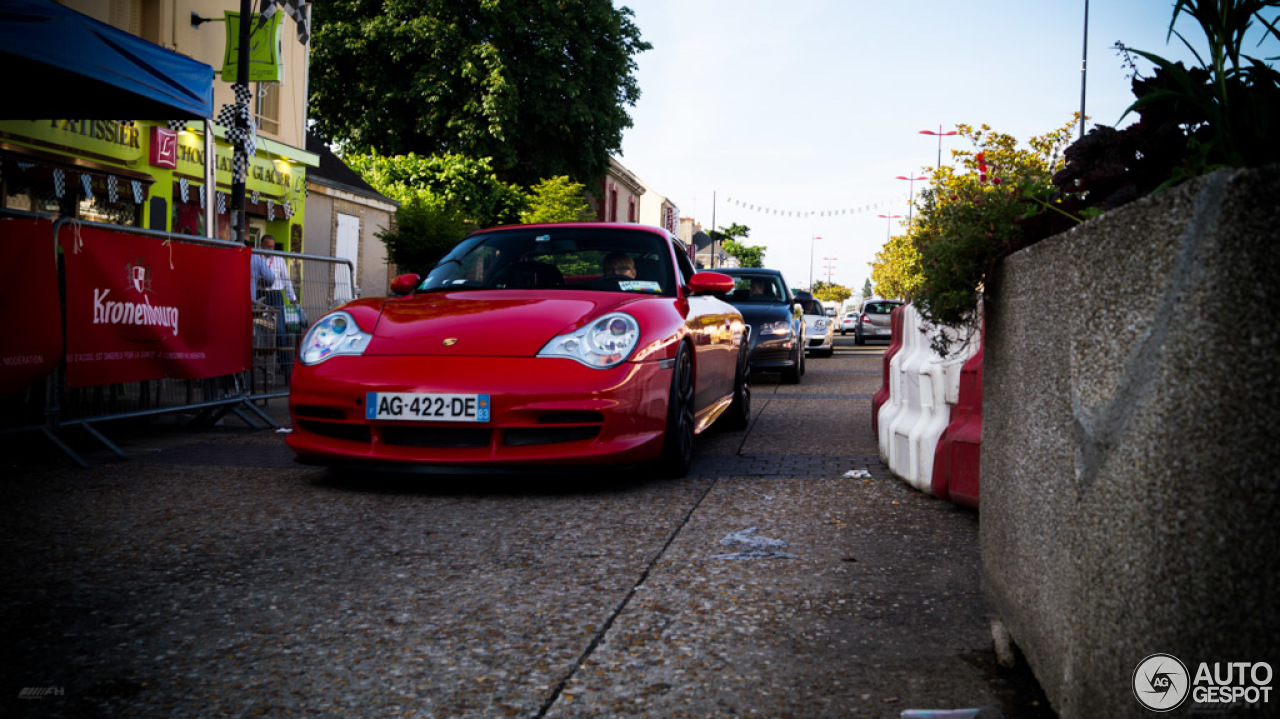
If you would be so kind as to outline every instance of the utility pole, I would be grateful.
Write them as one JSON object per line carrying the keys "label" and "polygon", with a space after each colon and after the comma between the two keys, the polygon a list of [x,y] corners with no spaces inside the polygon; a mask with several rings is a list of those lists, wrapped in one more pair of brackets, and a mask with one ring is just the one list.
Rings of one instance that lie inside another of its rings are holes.
{"label": "utility pole", "polygon": [[1084,7],[1084,33],[1082,59],[1082,71],[1080,117],[1080,125],[1079,135],[1082,140],[1085,133],[1085,111],[1087,66],[1088,34],[1088,23],[1089,5],[1088,0],[1085,0]]}
{"label": "utility pole", "polygon": [[[247,169],[250,161],[244,142],[233,142],[233,170],[231,220],[232,240],[242,243],[247,242],[247,216],[245,210]],[[249,73],[251,26],[251,0],[241,0],[238,33],[236,94],[238,103],[246,93],[249,86]],[[250,129],[252,107],[250,103],[246,109],[236,113],[235,122],[236,137],[245,138]],[[243,101],[249,104],[249,98]]]}

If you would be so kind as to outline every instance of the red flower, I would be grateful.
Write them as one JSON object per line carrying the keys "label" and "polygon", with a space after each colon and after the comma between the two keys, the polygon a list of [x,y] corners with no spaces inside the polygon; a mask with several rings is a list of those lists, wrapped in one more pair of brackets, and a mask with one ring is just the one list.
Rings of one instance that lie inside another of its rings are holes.
{"label": "red flower", "polygon": [[994,177],[996,178],[992,178],[992,184],[995,185],[1000,185],[1002,181],[1000,177]]}

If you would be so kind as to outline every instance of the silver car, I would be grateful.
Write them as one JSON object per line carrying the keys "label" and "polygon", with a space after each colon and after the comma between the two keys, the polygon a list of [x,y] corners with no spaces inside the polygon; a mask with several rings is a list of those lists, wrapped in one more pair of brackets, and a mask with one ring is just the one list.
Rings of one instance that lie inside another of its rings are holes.
{"label": "silver car", "polygon": [[803,317],[806,324],[806,334],[807,338],[806,349],[808,353],[814,356],[832,356],[834,349],[834,318],[828,317],[822,304],[807,294],[796,292],[796,300],[803,309]]}
{"label": "silver car", "polygon": [[862,311],[857,315],[855,327],[855,344],[862,345],[869,339],[873,339],[889,341],[892,337],[891,332],[891,312],[904,303],[897,300],[869,299],[863,303]]}

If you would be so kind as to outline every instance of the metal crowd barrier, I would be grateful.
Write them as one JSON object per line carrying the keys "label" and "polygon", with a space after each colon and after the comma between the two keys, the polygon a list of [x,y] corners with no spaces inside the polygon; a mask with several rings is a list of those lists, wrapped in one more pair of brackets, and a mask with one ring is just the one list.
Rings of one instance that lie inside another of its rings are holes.
{"label": "metal crowd barrier", "polygon": [[[80,428],[121,459],[129,456],[93,426],[97,424],[180,413],[195,414],[188,424],[207,427],[232,414],[252,427],[261,428],[255,419],[272,428],[280,428],[258,405],[272,399],[287,397],[289,374],[296,348],[310,323],[337,305],[358,296],[353,264],[347,259],[255,249],[253,254],[283,258],[287,262],[297,301],[277,309],[260,300],[252,305],[252,363],[247,371],[225,376],[196,380],[166,378],[88,387],[67,387],[66,380],[65,332],[66,283],[61,254],[58,258],[59,299],[63,308],[64,355],[52,373],[26,390],[0,397],[0,435],[39,432],[80,466],[91,466],[62,439],[67,429]],[[53,220],[52,251],[57,255],[59,231],[71,223],[170,241],[240,249],[237,243],[126,226],[104,224],[0,208],[0,217]]]}

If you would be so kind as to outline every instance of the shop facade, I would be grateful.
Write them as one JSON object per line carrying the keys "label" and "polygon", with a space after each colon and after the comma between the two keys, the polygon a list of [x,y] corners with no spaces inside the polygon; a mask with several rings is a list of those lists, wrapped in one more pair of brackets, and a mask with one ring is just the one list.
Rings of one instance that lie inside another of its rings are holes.
{"label": "shop facade", "polygon": [[[183,234],[231,240],[230,222],[233,152],[220,125],[208,124],[214,131],[213,188],[207,188],[205,123],[56,119],[0,121],[0,207]],[[247,173],[245,205],[251,241],[266,233],[274,235],[281,250],[300,244],[304,231],[307,168],[319,166],[317,155],[260,136]],[[211,191],[215,232],[207,232],[206,193]]]}

